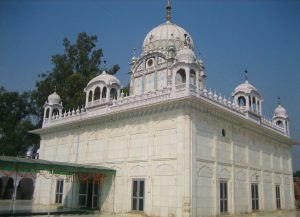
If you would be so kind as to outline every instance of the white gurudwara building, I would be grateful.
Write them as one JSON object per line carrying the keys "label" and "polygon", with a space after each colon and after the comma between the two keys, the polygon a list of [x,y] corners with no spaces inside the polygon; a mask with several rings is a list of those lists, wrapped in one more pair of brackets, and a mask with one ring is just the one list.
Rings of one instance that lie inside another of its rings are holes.
{"label": "white gurudwara building", "polygon": [[124,213],[138,211],[150,216],[172,217],[178,216],[209,217],[224,214],[239,214],[260,211],[273,211],[279,209],[294,209],[291,149],[293,142],[290,138],[288,114],[280,103],[275,109],[273,119],[263,117],[263,96],[247,79],[233,90],[232,97],[227,98],[206,87],[204,65],[203,61],[197,58],[194,52],[194,43],[190,34],[183,28],[171,22],[170,5],[167,6],[167,21],[151,30],[144,39],[142,52],[139,57],[134,56],[131,61],[130,84],[130,93],[127,97],[121,91],[120,81],[115,77],[104,72],[91,80],[83,91],[87,94],[85,108],[63,111],[62,101],[57,93],[51,94],[45,104],[45,114],[42,128],[32,132],[41,135],[41,140],[39,158],[46,160],[99,166],[115,170],[115,174],[105,176],[101,181],[89,178],[84,181],[73,182],[59,177],[52,186],[49,180],[37,178],[34,199],[35,203],[53,203],[61,204],[65,207],[88,207],[116,213]]}

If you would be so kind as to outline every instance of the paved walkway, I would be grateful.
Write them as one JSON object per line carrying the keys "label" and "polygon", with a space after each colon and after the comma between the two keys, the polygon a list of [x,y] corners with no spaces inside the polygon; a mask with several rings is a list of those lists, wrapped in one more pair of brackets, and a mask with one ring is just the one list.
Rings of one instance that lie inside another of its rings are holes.
{"label": "paved walkway", "polygon": [[[75,210],[65,209],[55,206],[33,205],[31,201],[17,201],[15,205],[15,213],[22,213],[27,214],[28,217],[32,213],[44,213],[41,215],[34,215],[35,217],[39,216],[40,217],[45,217],[50,207],[50,212],[54,212],[55,214],[49,216],[54,217],[84,217],[82,216],[91,217],[146,217],[146,215],[131,213],[121,214],[101,213],[82,212],[82,214],[74,214]],[[279,211],[259,213],[260,212],[244,215],[233,216],[231,215],[224,215],[224,217],[300,217],[300,210],[296,211]],[[11,201],[0,200],[0,216],[3,216],[4,213],[9,214],[12,210],[12,205]],[[64,214],[63,212],[67,213],[72,212],[74,213],[70,214]]]}

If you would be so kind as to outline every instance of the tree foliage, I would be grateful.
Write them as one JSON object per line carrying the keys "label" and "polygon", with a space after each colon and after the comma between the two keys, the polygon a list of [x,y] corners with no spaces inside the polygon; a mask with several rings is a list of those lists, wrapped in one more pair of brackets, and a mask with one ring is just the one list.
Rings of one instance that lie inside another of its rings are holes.
{"label": "tree foliage", "polygon": [[34,129],[35,125],[31,122],[33,117],[31,116],[35,114],[35,110],[30,99],[30,92],[25,92],[21,94],[17,92],[9,92],[4,89],[4,87],[0,87],[0,150],[0,154],[15,156],[16,155],[24,155],[26,151],[29,146],[33,146],[37,147],[39,140],[38,136],[28,133],[28,131]]}
{"label": "tree foliage", "polygon": [[94,35],[90,36],[83,32],[78,34],[76,42],[72,44],[68,38],[63,39],[63,44],[64,50],[63,54],[55,54],[52,58],[53,69],[49,72],[38,75],[40,79],[36,82],[36,89],[33,93],[33,99],[40,117],[40,125],[42,121],[43,106],[47,98],[47,96],[54,92],[54,88],[56,87],[58,93],[62,99],[64,108],[69,109],[82,105],[84,105],[85,99],[85,94],[83,90],[89,81],[105,69],[108,74],[114,74],[119,70],[119,66],[115,65],[108,69],[105,68],[105,64],[102,64],[102,60],[103,54],[102,49],[96,49],[97,36]]}
{"label": "tree foliage", "polygon": [[[94,35],[90,36],[83,32],[78,34],[77,40],[73,43],[66,37],[63,41],[63,45],[64,49],[63,53],[54,55],[51,60],[54,68],[49,72],[40,74],[34,91],[21,93],[15,92],[9,92],[0,86],[0,154],[17,156],[15,155],[20,155],[24,156],[29,146],[32,146],[36,150],[39,144],[39,136],[28,133],[28,131],[41,127],[44,111],[43,106],[49,95],[54,92],[55,88],[63,101],[63,105],[65,109],[70,109],[77,106],[84,105],[85,101],[85,94],[83,91],[88,82],[104,70],[110,74],[115,74],[119,69],[119,65],[114,65],[108,70],[102,60],[103,56],[102,49],[96,49],[97,37]],[[39,120],[37,122],[35,118]]]}
{"label": "tree foliage", "polygon": [[293,176],[296,177],[300,178],[300,170],[299,170],[295,172],[294,172]]}

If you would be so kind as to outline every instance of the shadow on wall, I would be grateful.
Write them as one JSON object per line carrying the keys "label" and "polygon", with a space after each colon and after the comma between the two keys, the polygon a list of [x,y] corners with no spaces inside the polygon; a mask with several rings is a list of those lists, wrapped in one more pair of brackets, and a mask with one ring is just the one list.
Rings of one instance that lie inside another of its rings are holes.
{"label": "shadow on wall", "polygon": [[63,192],[67,192],[62,201],[60,201],[60,196],[59,192],[61,188],[58,186],[58,182],[54,183],[55,191],[55,198],[53,202],[57,204],[61,203],[64,208],[72,208],[70,209],[78,208],[91,209],[96,210],[100,210],[104,207],[105,209],[109,208],[106,206],[113,203],[113,191],[114,191],[112,183],[112,175],[108,175],[101,181],[91,179],[83,180],[81,181],[77,179],[70,185],[68,190]]}

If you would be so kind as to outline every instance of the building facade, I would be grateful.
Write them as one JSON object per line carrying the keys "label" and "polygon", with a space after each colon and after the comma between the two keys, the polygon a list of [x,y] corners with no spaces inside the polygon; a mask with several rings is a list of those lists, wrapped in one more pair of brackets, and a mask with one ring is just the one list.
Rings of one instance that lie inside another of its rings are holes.
{"label": "building facade", "polygon": [[[51,94],[45,104],[43,128],[33,131],[41,136],[41,140],[39,158],[47,160],[104,166],[116,170],[116,176],[106,177],[101,183],[90,180],[84,182],[67,182],[62,175],[55,183],[42,179],[36,181],[35,203],[57,203],[69,207],[81,207],[98,208],[104,211],[123,213],[139,210],[149,216],[184,216],[203,217],[216,216],[222,214],[236,214],[283,209],[294,209],[294,205],[291,151],[292,141],[289,134],[289,122],[286,110],[279,103],[271,120],[263,116],[263,96],[247,79],[233,90],[232,98],[227,98],[207,88],[205,84],[204,62],[194,54],[194,43],[191,36],[186,30],[171,22],[170,5],[167,6],[167,21],[151,30],[145,37],[142,54],[131,59],[130,88],[130,95],[126,96],[121,91],[120,81],[115,77],[104,72],[90,81],[84,90],[86,94],[86,103],[84,108],[64,111],[60,97],[57,93]],[[52,189],[49,195],[49,185],[56,185]]]}

